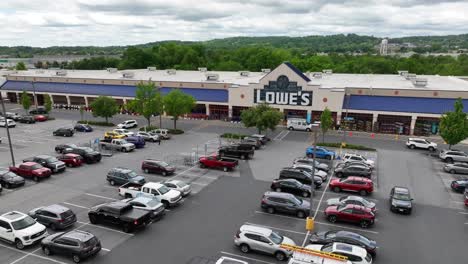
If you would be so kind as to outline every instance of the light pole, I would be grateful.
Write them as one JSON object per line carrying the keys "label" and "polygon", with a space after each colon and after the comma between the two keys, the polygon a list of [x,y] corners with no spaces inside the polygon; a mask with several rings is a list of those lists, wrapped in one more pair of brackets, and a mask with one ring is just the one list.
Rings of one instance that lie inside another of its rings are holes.
{"label": "light pole", "polygon": [[6,111],[2,94],[1,90],[0,93],[0,98],[3,114],[3,116],[5,120],[5,125],[7,133],[7,136],[9,144],[9,148],[11,156],[12,166],[15,166],[15,160],[12,146],[10,133],[8,124],[6,115]]}
{"label": "light pole", "polygon": [[345,119],[344,117],[345,124],[343,132],[343,142],[346,143],[346,137],[347,123],[346,123],[348,120],[348,110],[350,95],[348,95],[348,90],[346,86],[345,89],[345,101],[346,99],[345,108],[346,106],[345,114]]}
{"label": "light pole", "polygon": [[38,109],[38,105],[36,93],[36,89],[34,83],[34,81],[32,81],[31,84],[32,84],[33,92],[34,97],[35,109]]}
{"label": "light pole", "polygon": [[[312,179],[310,187],[310,202],[309,215],[306,220],[306,229],[308,232],[306,236],[306,240],[307,239],[309,232],[313,231],[314,227],[314,222],[315,214],[313,208],[313,196],[315,195],[314,184],[315,172],[316,154],[317,138],[317,134],[320,130],[320,125],[313,124],[312,127],[312,132],[314,133],[313,154],[312,176]],[[304,245],[306,241],[304,239]],[[317,210],[319,209],[318,207]]]}

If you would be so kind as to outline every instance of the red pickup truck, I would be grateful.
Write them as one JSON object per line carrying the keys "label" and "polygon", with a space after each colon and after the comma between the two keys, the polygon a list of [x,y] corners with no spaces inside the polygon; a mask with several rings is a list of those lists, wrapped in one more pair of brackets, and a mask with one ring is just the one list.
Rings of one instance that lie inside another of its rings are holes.
{"label": "red pickup truck", "polygon": [[224,158],[222,158],[218,156],[209,156],[207,157],[202,157],[199,159],[200,167],[205,168],[221,168],[225,171],[231,170],[235,168],[238,164],[238,160],[234,159]]}
{"label": "red pickup truck", "polygon": [[10,171],[15,173],[20,176],[33,178],[32,179],[37,182],[38,180],[42,178],[46,178],[51,176],[52,172],[49,168],[46,168],[39,164],[35,162],[25,162],[16,167],[12,167],[14,166],[8,167]]}

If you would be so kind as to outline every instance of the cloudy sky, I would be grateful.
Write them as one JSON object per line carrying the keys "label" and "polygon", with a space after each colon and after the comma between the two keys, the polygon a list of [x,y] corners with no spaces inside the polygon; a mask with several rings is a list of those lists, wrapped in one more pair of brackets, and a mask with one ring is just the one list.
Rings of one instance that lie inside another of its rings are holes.
{"label": "cloudy sky", "polygon": [[257,36],[280,35],[297,36],[353,33],[383,37],[393,37],[413,35],[439,35],[468,33],[468,0],[344,0],[112,0],[0,0],[0,46],[10,46],[23,45],[44,47],[49,46],[61,46],[92,45],[101,46],[137,44],[163,40],[203,40],[236,36]]}

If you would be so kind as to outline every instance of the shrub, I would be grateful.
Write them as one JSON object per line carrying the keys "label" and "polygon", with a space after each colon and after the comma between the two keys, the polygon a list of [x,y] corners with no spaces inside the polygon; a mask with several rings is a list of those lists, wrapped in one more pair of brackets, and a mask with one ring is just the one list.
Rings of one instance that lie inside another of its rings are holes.
{"label": "shrub", "polygon": [[103,126],[110,127],[115,126],[115,124],[111,122],[105,123],[107,122],[101,121],[92,121],[86,120],[82,120],[77,122],[81,124],[86,124],[98,126]]}
{"label": "shrub", "polygon": [[[376,149],[361,145],[347,144],[342,148],[347,149],[361,150],[370,151],[376,151]],[[336,148],[340,148],[341,147],[341,143],[317,143],[317,146],[330,147]]]}
{"label": "shrub", "polygon": [[177,135],[179,134],[183,134],[184,132],[183,130],[179,129],[168,129],[168,133],[171,134]]}
{"label": "shrub", "polygon": [[140,128],[139,127],[139,131],[149,131],[154,130],[159,128],[155,126],[145,126]]}
{"label": "shrub", "polygon": [[225,133],[221,135],[222,138],[237,139],[242,139],[246,137],[247,137],[249,136],[244,134],[230,133]]}

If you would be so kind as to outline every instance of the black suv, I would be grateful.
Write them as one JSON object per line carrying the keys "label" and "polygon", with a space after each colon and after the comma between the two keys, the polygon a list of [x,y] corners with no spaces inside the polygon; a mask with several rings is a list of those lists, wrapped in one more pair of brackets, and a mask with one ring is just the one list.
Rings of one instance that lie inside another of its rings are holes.
{"label": "black suv", "polygon": [[39,107],[39,108],[31,110],[30,112],[29,110],[29,114],[34,115],[40,115],[47,114],[47,110],[46,112],[45,108],[43,108]]}
{"label": "black suv", "polygon": [[307,185],[311,185],[312,181],[316,188],[319,188],[322,184],[323,182],[321,177],[317,176],[313,176],[307,172],[296,168],[288,167],[287,168],[283,168],[280,172],[279,177],[279,179],[295,179],[302,183]]}
{"label": "black suv", "polygon": [[69,256],[71,256],[74,262],[77,263],[89,257],[98,253],[101,249],[101,244],[97,237],[90,233],[78,230],[74,230],[66,233],[61,232],[51,235],[45,238],[41,242],[41,246],[43,251],[45,255],[58,254]]}
{"label": "black suv", "polygon": [[64,150],[68,148],[77,148],[78,146],[74,144],[69,143],[67,144],[60,144],[55,146],[55,151],[58,153],[63,153]]}
{"label": "black suv", "polygon": [[56,173],[65,171],[66,167],[65,163],[59,160],[55,157],[47,155],[39,155],[34,157],[28,158],[23,160],[23,162],[35,162],[39,164],[52,170],[53,173]]}
{"label": "black suv", "polygon": [[66,148],[60,153],[66,154],[71,153],[76,154],[81,156],[85,162],[89,164],[91,163],[95,163],[100,162],[100,161],[102,157],[100,153],[88,147],[74,147],[70,148]]}
{"label": "black suv", "polygon": [[273,192],[266,192],[263,196],[261,202],[261,207],[269,213],[273,214],[273,213],[277,212],[295,215],[300,218],[304,218],[309,215],[310,205],[308,201],[298,198],[292,194],[287,193]]}
{"label": "black suv", "polygon": [[59,128],[54,131],[53,130],[53,135],[56,136],[62,136],[69,137],[73,136],[74,132],[75,131],[71,128]]}
{"label": "black suv", "polygon": [[29,115],[23,115],[19,117],[17,121],[20,123],[26,123],[31,124],[36,122],[33,116]]}
{"label": "black suv", "polygon": [[228,146],[224,146],[220,148],[219,148],[218,152],[220,157],[225,157],[223,156],[229,157],[233,157],[243,159],[247,159],[252,158],[254,154],[254,150],[248,150],[244,149],[238,145],[232,145]]}
{"label": "black suv", "polygon": [[390,210],[393,212],[400,212],[404,213],[411,214],[412,210],[412,203],[413,199],[412,199],[409,191],[406,187],[402,187],[396,186],[392,188],[390,195]]}
{"label": "black suv", "polygon": [[345,164],[339,166],[335,168],[334,172],[336,177],[341,178],[347,177],[350,176],[359,176],[369,178],[371,178],[372,170],[368,167],[358,164],[353,164],[349,165]]}
{"label": "black suv", "polygon": [[106,178],[108,182],[112,185],[122,185],[128,183],[142,184],[146,183],[145,177],[138,174],[134,171],[130,169],[121,167],[116,167],[118,168],[114,168],[109,171]]}
{"label": "black suv", "polygon": [[28,213],[31,217],[36,219],[40,223],[46,226],[51,228],[52,230],[56,230],[60,229],[61,230],[73,225],[77,220],[76,215],[69,208],[56,204],[37,208],[32,210]]}

